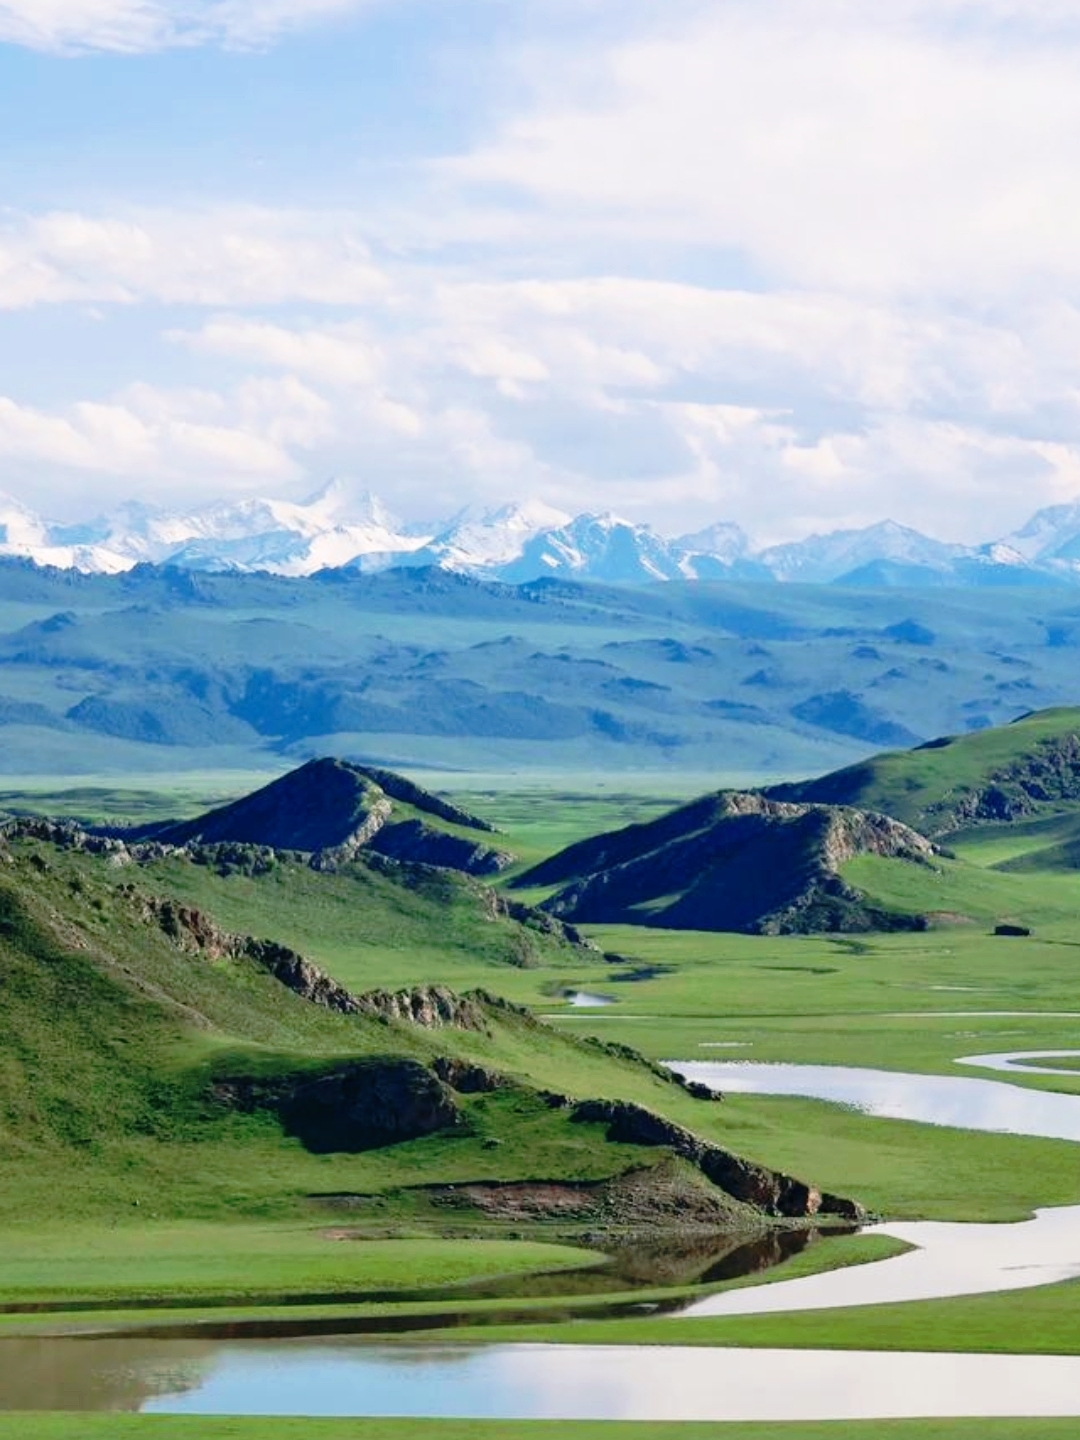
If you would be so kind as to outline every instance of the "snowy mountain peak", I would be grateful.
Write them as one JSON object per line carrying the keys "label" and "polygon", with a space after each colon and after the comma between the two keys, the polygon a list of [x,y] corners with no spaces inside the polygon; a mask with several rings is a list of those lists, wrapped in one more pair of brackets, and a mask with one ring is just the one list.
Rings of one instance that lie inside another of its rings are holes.
{"label": "snowy mountain peak", "polygon": [[417,550],[412,562],[441,565],[457,570],[482,571],[507,565],[519,559],[528,544],[535,536],[555,529],[569,522],[570,516],[539,501],[513,502],[495,509],[463,511],[428,544]]}
{"label": "snowy mountain peak", "polygon": [[712,556],[730,563],[748,556],[751,548],[749,538],[740,526],[732,522],[717,522],[702,530],[680,537],[673,542],[675,547],[688,553]]}
{"label": "snowy mountain peak", "polygon": [[829,583],[854,570],[877,561],[885,560],[934,569],[944,569],[965,552],[965,548],[938,541],[889,519],[867,527],[812,535],[803,540],[771,547],[761,552],[758,558],[778,579],[806,583]]}
{"label": "snowy mountain peak", "polygon": [[1006,537],[1003,542],[1029,562],[1080,558],[1080,501],[1045,508],[1037,512],[1021,529]]}
{"label": "snowy mountain peak", "polygon": [[492,507],[471,507],[438,524],[404,523],[373,493],[339,476],[301,501],[254,497],[224,500],[182,514],[133,500],[98,518],[57,524],[39,516],[14,497],[0,493],[0,554],[83,571],[117,572],[144,561],[207,570],[266,571],[292,577],[343,566],[369,571],[399,566],[438,566],[513,584],[552,576],[630,585],[671,580],[742,580],[823,584],[1076,584],[1080,578],[1080,502],[1045,508],[1014,534],[977,548],[945,543],[891,520],[755,550],[739,526],[724,520],[673,540],[612,512],[569,514],[535,498]]}

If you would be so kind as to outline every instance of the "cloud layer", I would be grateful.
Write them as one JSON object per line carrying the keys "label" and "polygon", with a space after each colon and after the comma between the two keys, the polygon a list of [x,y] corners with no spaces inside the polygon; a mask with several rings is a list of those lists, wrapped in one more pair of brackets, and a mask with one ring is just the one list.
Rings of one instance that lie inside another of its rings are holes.
{"label": "cloud layer", "polygon": [[38,50],[70,54],[97,50],[132,55],[174,48],[191,48],[210,44],[244,48],[271,44],[289,32],[367,8],[379,0],[8,0],[0,5],[0,41]]}
{"label": "cloud layer", "polygon": [[[1080,494],[1080,86],[1080,3],[1001,0],[820,0],[686,0],[503,5],[476,3],[515,22],[501,41],[455,52],[454,103],[474,118],[452,158],[436,133],[407,164],[359,178],[344,140],[312,134],[312,145],[336,145],[320,205],[186,199],[167,208],[119,193],[77,205],[64,196],[0,214],[0,309],[23,318],[70,314],[131,360],[126,384],[96,386],[92,369],[67,396],[37,394],[30,378],[0,400],[0,483],[18,493],[41,483],[71,497],[91,474],[104,500],[139,491],[160,498],[308,488],[333,470],[354,474],[414,515],[537,492],[568,508],[612,508],[680,530],[731,516],[769,540],[892,516],[947,538],[978,539],[1009,529],[1036,506]],[[118,0],[0,4],[0,40],[58,50],[270,45],[294,28],[366,8],[349,0],[171,5]]]}

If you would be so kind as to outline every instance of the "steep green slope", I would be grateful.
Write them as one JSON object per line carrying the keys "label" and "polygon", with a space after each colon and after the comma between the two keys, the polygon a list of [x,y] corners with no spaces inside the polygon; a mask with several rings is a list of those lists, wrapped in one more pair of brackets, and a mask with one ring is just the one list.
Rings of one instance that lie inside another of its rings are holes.
{"label": "steep green slope", "polygon": [[691,803],[657,820],[578,843],[519,877],[523,886],[563,886],[543,906],[562,919],[606,924],[633,923],[677,929],[722,930],[769,934],[916,928],[923,922],[907,913],[877,907],[840,878],[840,868],[860,854],[875,854],[891,864],[924,866],[933,854],[930,845],[913,831],[885,816],[850,809],[782,803],[751,794],[724,791]]}
{"label": "steep green slope", "polygon": [[[121,1217],[136,1207],[158,1217],[298,1216],[314,1194],[343,1193],[381,1197],[380,1225],[417,1213],[417,1187],[540,1181],[587,1187],[581,1218],[594,1224],[609,1212],[611,1185],[633,1168],[655,1175],[659,1194],[702,1224],[750,1223],[765,1212],[798,1214],[821,1203],[815,1192],[737,1160],[716,1143],[716,1109],[633,1055],[560,1034],[485,992],[461,998],[444,989],[355,995],[283,945],[223,930],[203,912],[152,893],[137,867],[24,838],[4,845],[0,872],[0,1109],[7,1217]],[[634,1212],[623,1200],[615,1213],[644,1215],[658,1202],[648,1182]],[[711,1137],[702,1141],[682,1122],[700,1114]]]}
{"label": "steep green slope", "polygon": [[881,755],[814,780],[771,787],[763,792],[772,799],[801,803],[852,805],[883,811],[931,836],[945,835],[973,824],[1024,820],[1080,803],[1080,709],[1062,708],[1030,714],[1009,725],[964,736],[944,737],[912,750]]}

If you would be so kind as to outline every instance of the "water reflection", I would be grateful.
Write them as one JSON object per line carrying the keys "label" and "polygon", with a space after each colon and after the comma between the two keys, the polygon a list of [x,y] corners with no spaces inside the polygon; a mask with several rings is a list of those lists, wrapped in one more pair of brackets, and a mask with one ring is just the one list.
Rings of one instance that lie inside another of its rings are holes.
{"label": "water reflection", "polygon": [[[57,1368],[76,1374],[73,1382],[41,1390],[34,1400],[40,1409],[81,1408],[217,1415],[377,1416],[524,1419],[723,1421],[843,1420],[930,1416],[1080,1415],[1080,1358],[1051,1356],[925,1355],[722,1350],[670,1347],[518,1346],[466,1347],[370,1347],[346,1342],[234,1345],[206,1352],[193,1363],[171,1342],[133,1352],[130,1342],[50,1342],[36,1343],[57,1349]],[[25,1408],[28,1393],[11,1381],[18,1357],[4,1353],[14,1342],[0,1341],[0,1406]]]}
{"label": "water reflection", "polygon": [[89,1339],[76,1344],[70,1341],[17,1338],[0,1340],[0,1410],[58,1410],[74,1412],[109,1410],[139,1410],[149,1400],[162,1394],[176,1397],[202,1384],[216,1349],[208,1343],[172,1342],[167,1346],[137,1337],[125,1341]]}
{"label": "water reflection", "polygon": [[[596,1266],[524,1277],[509,1276],[468,1286],[448,1287],[439,1294],[442,1301],[500,1299],[519,1302],[481,1313],[471,1308],[430,1309],[410,1314],[392,1313],[349,1315],[340,1296],[335,1313],[321,1317],[227,1318],[120,1325],[107,1332],[114,1337],[130,1335],[145,1339],[262,1340],[346,1336],[376,1336],[531,1323],[558,1324],[575,1319],[575,1310],[565,1304],[522,1306],[522,1300],[576,1301],[631,1291],[627,1298],[589,1307],[589,1318],[608,1320],[650,1314],[676,1313],[686,1308],[686,1298],[633,1299],[632,1291],[718,1284],[764,1272],[817,1243],[853,1232],[855,1227],[774,1231],[749,1240],[707,1234],[647,1243],[632,1242],[615,1248],[610,1258]],[[382,1300],[433,1299],[430,1290],[411,1297],[401,1292],[381,1296]]]}
{"label": "water reflection", "polygon": [[934,1222],[892,1222],[874,1227],[871,1232],[893,1237],[919,1248],[887,1260],[704,1298],[681,1312],[687,1316],[760,1314],[871,1305],[1031,1288],[1080,1277],[1080,1206],[1039,1210],[1033,1219],[1015,1224],[965,1224]]}

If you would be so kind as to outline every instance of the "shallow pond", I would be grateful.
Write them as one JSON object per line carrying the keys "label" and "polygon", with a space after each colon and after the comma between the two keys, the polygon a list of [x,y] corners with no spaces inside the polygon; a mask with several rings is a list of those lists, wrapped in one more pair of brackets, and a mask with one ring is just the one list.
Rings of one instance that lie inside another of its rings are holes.
{"label": "shallow pond", "polygon": [[212,1344],[170,1341],[0,1341],[0,1407],[9,1409],[140,1410],[145,1412],[232,1415],[368,1416],[731,1421],[939,1416],[1080,1415],[1080,1358],[711,1349],[672,1347],[522,1346],[373,1346],[340,1341]]}
{"label": "shallow pond", "polygon": [[565,998],[570,1006],[575,1009],[588,1009],[605,1008],[613,1005],[617,1002],[614,997],[597,993],[582,991],[567,992]]}

